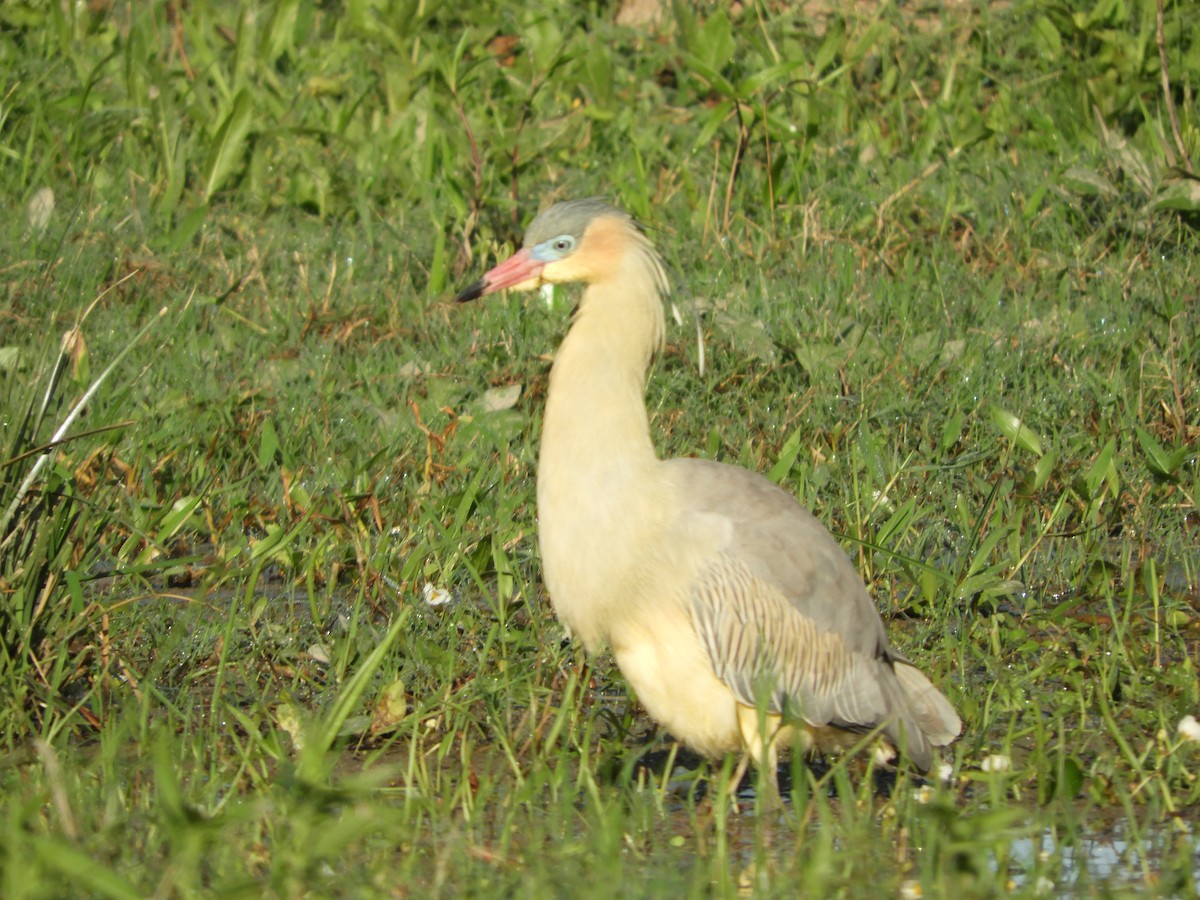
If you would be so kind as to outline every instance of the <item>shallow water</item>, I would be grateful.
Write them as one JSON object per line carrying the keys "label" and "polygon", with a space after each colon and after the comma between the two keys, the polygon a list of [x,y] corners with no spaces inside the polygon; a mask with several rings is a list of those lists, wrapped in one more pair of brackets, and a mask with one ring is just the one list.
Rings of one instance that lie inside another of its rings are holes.
{"label": "shallow water", "polygon": [[1083,831],[1069,840],[1058,836],[1049,828],[1032,837],[1015,839],[1010,846],[1013,880],[1017,886],[1026,886],[1031,879],[1024,873],[1048,869],[1056,872],[1052,885],[1043,881],[1037,885],[1040,892],[1050,896],[1065,896],[1086,885],[1102,884],[1112,889],[1124,888],[1129,889],[1158,882],[1163,865],[1180,839],[1192,842],[1190,871],[1193,880],[1200,880],[1200,848],[1194,842],[1194,831],[1191,823],[1180,819],[1169,820],[1143,830],[1140,836],[1132,834],[1127,822],[1119,818],[1105,829]]}
{"label": "shallow water", "polygon": [[[1200,882],[1200,849],[1190,811],[1180,818],[1156,819],[1146,808],[1136,807],[1137,822],[1125,819],[1118,807],[1107,808],[1082,800],[1071,811],[1043,813],[1030,803],[1012,802],[1025,824],[1016,823],[1005,836],[986,840],[993,860],[992,873],[1000,872],[1012,887],[1054,897],[1156,889],[1171,894],[1173,883]],[[312,658],[313,643],[341,639],[353,605],[350,598],[327,603],[319,611],[292,591],[271,587],[255,596],[255,640],[275,657]],[[235,593],[177,592],[173,599],[159,598],[141,608],[154,608],[154,624],[161,634],[179,629],[184,635],[174,647],[184,669],[211,653],[212,631],[196,627],[198,623],[225,623],[231,608],[246,600]],[[662,827],[666,832],[689,835],[696,812],[689,806],[702,801],[709,784],[700,773],[717,771],[686,751],[673,750],[659,738],[649,744],[658,747],[639,758],[634,778],[661,782],[666,766],[672,766],[668,800]],[[753,826],[755,773],[749,772],[736,798],[743,811],[729,822],[731,858],[750,866],[756,856],[755,842],[762,836]],[[492,783],[511,779],[511,765],[535,765],[529,761],[513,760],[492,745],[475,746],[471,768]],[[607,681],[599,671],[592,673],[591,702],[615,709],[627,702],[623,684]],[[917,785],[873,769],[878,814],[893,791],[910,789]],[[414,631],[439,627],[447,607],[415,601]],[[767,829],[778,837],[795,832],[798,811],[791,811]],[[786,796],[790,792],[790,765],[780,768],[780,786]],[[635,752],[636,736],[627,734],[622,755]],[[347,753],[344,771],[355,772],[360,762]],[[644,720],[641,737],[650,742],[656,731]],[[817,780],[828,771],[818,762],[808,767]],[[445,788],[456,776],[448,772],[437,780]],[[407,745],[402,741],[395,750],[406,760]],[[703,860],[684,851],[675,861],[686,855],[697,865]],[[976,804],[959,796],[963,811]],[[397,783],[407,791],[415,787]]]}

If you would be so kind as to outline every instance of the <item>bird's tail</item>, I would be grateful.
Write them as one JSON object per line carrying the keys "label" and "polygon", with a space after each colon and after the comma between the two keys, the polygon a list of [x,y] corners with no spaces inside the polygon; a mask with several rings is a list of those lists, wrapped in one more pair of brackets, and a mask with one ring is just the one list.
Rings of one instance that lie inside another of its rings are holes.
{"label": "bird's tail", "polygon": [[962,728],[961,720],[945,696],[915,667],[903,661],[895,661],[894,670],[905,695],[912,719],[932,746],[946,746],[959,736]]}

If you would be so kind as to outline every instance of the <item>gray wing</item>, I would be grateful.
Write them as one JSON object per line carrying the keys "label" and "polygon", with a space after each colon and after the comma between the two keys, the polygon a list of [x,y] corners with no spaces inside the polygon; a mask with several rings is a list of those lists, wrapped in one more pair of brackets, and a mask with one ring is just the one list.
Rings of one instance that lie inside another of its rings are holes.
{"label": "gray wing", "polygon": [[790,495],[757,473],[738,467],[697,459],[672,459],[669,463],[681,475],[686,495],[684,502],[689,511],[721,515],[731,523],[733,533],[727,552],[763,582],[776,586],[797,613],[815,622],[821,630],[840,634],[849,649],[872,657],[892,654],[881,618],[856,569],[827,528]]}
{"label": "gray wing", "polygon": [[788,494],[754,472],[703,460],[670,460],[683,486],[687,511],[722,517],[731,526],[727,546],[694,580],[690,598],[692,619],[716,674],[744,705],[753,706],[765,701],[770,712],[800,717],[814,726],[831,725],[853,731],[881,728],[923,769],[931,762],[930,743],[945,744],[959,733],[960,723],[946,699],[919,673],[890,648],[882,621],[854,566],[826,528]]}

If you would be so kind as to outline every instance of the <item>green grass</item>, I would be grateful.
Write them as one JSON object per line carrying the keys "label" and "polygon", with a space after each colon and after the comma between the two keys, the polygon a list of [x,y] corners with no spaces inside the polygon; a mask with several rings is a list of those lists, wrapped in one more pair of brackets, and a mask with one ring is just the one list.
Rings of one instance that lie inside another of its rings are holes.
{"label": "green grass", "polygon": [[[1200,164],[1200,57],[1185,3],[1165,3],[1164,38],[1180,141],[1163,100],[1153,2],[967,4],[947,10],[876,7],[843,18],[759,3],[739,12],[679,3],[665,37],[618,28],[608,7],[379,2],[235,4],[201,0],[185,4],[7,2],[0,10],[3,313],[0,318],[1,499],[5,508],[75,401],[115,362],[38,475],[0,559],[0,894],[6,897],[540,895],[806,895],[1193,894],[1197,883],[1198,744],[1175,734],[1182,716],[1200,713],[1197,518],[1199,197],[1186,166]],[[949,784],[879,795],[863,760],[795,772],[793,801],[782,817],[695,796],[695,778],[728,779],[731,760],[691,774],[641,768],[642,754],[667,747],[605,656],[587,663],[553,619],[538,574],[533,479],[549,357],[567,324],[569,301],[510,296],[455,308],[451,292],[505,253],[543,202],[595,193],[617,200],[645,221],[674,270],[678,316],[647,392],[661,451],[712,456],[771,474],[844,538],[901,648],[944,687],[966,721]],[[520,384],[516,405],[488,412],[486,392]],[[48,395],[62,333],[81,335]],[[441,607],[425,603],[426,584],[454,597]]]}

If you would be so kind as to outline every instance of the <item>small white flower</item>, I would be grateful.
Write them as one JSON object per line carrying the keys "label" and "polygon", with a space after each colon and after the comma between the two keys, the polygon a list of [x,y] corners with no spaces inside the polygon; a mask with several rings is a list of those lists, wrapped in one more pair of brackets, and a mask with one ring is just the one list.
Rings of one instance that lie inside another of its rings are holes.
{"label": "small white flower", "polygon": [[928,804],[934,795],[934,789],[929,785],[923,785],[913,791],[913,798],[916,803],[924,805]]}
{"label": "small white flower", "polygon": [[1003,754],[991,754],[984,758],[981,764],[981,770],[986,773],[997,773],[1006,772],[1011,769],[1011,758]]}
{"label": "small white flower", "polygon": [[920,882],[914,879],[909,879],[901,883],[899,890],[899,897],[903,900],[920,900],[924,896],[922,886]]}
{"label": "small white flower", "polygon": [[303,751],[305,743],[304,737],[304,730],[297,711],[293,705],[285,702],[276,707],[275,715],[278,726],[290,737],[297,752]]}
{"label": "small white flower", "polygon": [[48,187],[43,186],[34,193],[27,206],[27,216],[30,229],[34,232],[41,232],[45,230],[53,214],[56,204],[54,192]]}
{"label": "small white flower", "polygon": [[1183,717],[1179,722],[1177,726],[1177,732],[1180,738],[1186,741],[1200,741],[1200,723],[1194,715],[1189,714]]}
{"label": "small white flower", "polygon": [[332,654],[328,646],[322,643],[314,643],[307,648],[306,655],[317,662],[326,665],[330,663]]}
{"label": "small white flower", "polygon": [[450,602],[453,598],[452,594],[448,591],[442,588],[435,587],[432,583],[427,582],[423,585],[422,592],[424,601],[429,605],[435,607],[444,605]]}
{"label": "small white flower", "polygon": [[943,783],[948,783],[952,780],[953,774],[953,765],[942,761],[937,770],[937,779]]}
{"label": "small white flower", "polygon": [[516,405],[522,393],[522,386],[519,382],[504,387],[494,388],[485,391],[482,400],[482,407],[485,412],[496,412],[510,409]]}

